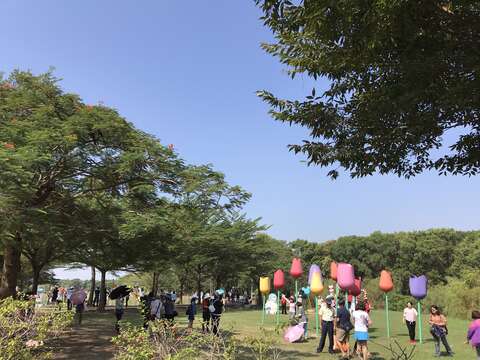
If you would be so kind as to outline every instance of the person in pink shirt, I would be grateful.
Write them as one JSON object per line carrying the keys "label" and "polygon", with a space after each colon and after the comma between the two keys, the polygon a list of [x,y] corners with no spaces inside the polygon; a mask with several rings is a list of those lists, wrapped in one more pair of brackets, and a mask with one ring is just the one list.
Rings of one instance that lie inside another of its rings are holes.
{"label": "person in pink shirt", "polygon": [[404,309],[403,314],[403,321],[407,326],[409,334],[411,344],[415,344],[416,343],[415,338],[416,320],[418,315],[417,311],[413,306],[412,302],[409,301],[406,308]]}
{"label": "person in pink shirt", "polygon": [[470,342],[470,343],[476,350],[477,356],[477,360],[480,360],[480,311],[472,311],[472,317],[473,321],[470,324],[468,329],[467,338],[467,343]]}

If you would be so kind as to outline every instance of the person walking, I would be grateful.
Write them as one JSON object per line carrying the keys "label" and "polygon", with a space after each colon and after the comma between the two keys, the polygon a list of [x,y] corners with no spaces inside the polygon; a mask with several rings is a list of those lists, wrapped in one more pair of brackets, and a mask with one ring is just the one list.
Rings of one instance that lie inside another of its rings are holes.
{"label": "person walking", "polygon": [[72,310],[73,306],[72,301],[71,303],[71,298],[73,294],[74,290],[74,287],[69,287],[71,288],[68,288],[66,293],[67,303],[67,310]]}
{"label": "person walking", "polygon": [[100,288],[97,286],[94,291],[94,293],[93,306],[98,307],[99,303]]}
{"label": "person walking", "polygon": [[203,298],[202,305],[202,320],[203,318],[202,325],[202,330],[204,333],[208,333],[210,331],[209,326],[210,328],[211,313],[209,308],[211,304],[210,300],[210,296],[209,293],[206,293]]}
{"label": "person walking", "polygon": [[308,320],[301,298],[299,297],[297,301],[296,307],[295,318],[297,319],[298,323],[303,325],[304,332],[303,336],[303,340],[306,340],[308,327]]}
{"label": "person walking", "polygon": [[81,325],[83,316],[83,312],[85,311],[85,299],[83,302],[78,304],[75,306],[76,314],[75,314],[77,318],[78,325]]}
{"label": "person walking", "polygon": [[187,307],[186,314],[188,317],[188,328],[191,332],[193,328],[193,323],[197,312],[196,309],[196,305],[197,299],[195,296],[191,298],[190,305]]}
{"label": "person walking", "polygon": [[413,306],[412,302],[408,301],[410,302],[407,302],[407,307],[404,309],[403,314],[403,321],[406,325],[408,329],[409,336],[411,345],[412,344],[416,344],[415,338],[416,320],[418,315],[417,311]]}
{"label": "person walking", "polygon": [[165,311],[165,319],[172,325],[173,325],[175,317],[175,316],[179,315],[175,309],[175,305],[172,299],[171,294],[167,294],[165,297],[164,309]]}
{"label": "person walking", "polygon": [[477,360],[480,360],[480,311],[478,311],[474,310],[473,312],[472,310],[472,320],[473,320],[470,324],[468,328],[467,337],[467,345],[470,341],[470,343],[476,350]]}
{"label": "person walking", "polygon": [[349,311],[345,307],[345,299],[340,299],[337,304],[336,327],[336,332],[335,337],[343,359],[349,359],[349,340],[350,332],[353,328],[353,324],[351,322],[351,317]]}
{"label": "person walking", "polygon": [[[150,317],[149,315],[149,320],[153,321],[162,319],[164,315],[165,311],[164,304],[164,300],[165,300],[164,296],[159,297],[161,298],[153,298],[150,302],[150,307],[149,311]],[[152,295],[153,297],[153,292]]]}
{"label": "person walking", "polygon": [[321,353],[325,345],[327,334],[329,339],[329,344],[328,351],[330,354],[334,354],[333,346],[334,346],[333,332],[334,330],[333,322],[335,317],[335,312],[332,306],[332,302],[330,298],[327,298],[324,304],[319,311],[319,315],[321,319],[321,324],[322,328],[320,341],[317,349],[317,353]]}
{"label": "person walking", "polygon": [[368,330],[372,323],[368,313],[365,310],[365,303],[362,301],[357,304],[356,309],[353,313],[352,316],[354,324],[355,336],[357,343],[358,348],[357,349],[359,356],[364,360],[368,360],[368,343],[369,337]]}
{"label": "person walking", "polygon": [[214,311],[211,313],[212,321],[212,330],[214,335],[218,335],[219,331],[220,323],[220,319],[223,312],[223,306],[224,308],[223,302],[222,295],[216,292],[215,295],[214,299],[212,303],[213,308],[210,309]]}
{"label": "person walking", "polygon": [[287,299],[285,295],[286,294],[282,294],[281,299],[281,314],[287,314]]}
{"label": "person walking", "polygon": [[446,337],[448,333],[447,324],[447,320],[445,316],[441,312],[437,305],[431,305],[430,312],[429,323],[431,327],[430,331],[434,340],[435,344],[435,351],[434,356],[437,357],[441,356],[440,349],[440,340],[445,348],[447,352],[447,356],[453,356],[453,352],[448,342]]}
{"label": "person walking", "polygon": [[57,286],[55,286],[52,291],[51,302],[53,304],[57,303],[58,296],[59,290]]}
{"label": "person walking", "polygon": [[117,332],[118,335],[120,332],[120,326],[119,322],[120,322],[123,316],[124,312],[124,297],[121,296],[116,299],[115,300],[115,314],[116,318],[115,329]]}

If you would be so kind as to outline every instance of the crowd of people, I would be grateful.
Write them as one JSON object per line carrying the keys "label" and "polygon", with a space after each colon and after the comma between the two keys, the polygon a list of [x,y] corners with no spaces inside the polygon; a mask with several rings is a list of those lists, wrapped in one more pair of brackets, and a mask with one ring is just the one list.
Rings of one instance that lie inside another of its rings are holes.
{"label": "crowd of people", "polygon": [[[370,355],[368,348],[369,332],[372,322],[369,314],[371,307],[366,292],[362,290],[363,296],[358,299],[335,297],[331,288],[329,294],[325,299],[319,297],[319,318],[321,322],[321,335],[317,349],[317,353],[323,352],[328,338],[328,352],[334,354],[336,350],[341,352],[342,358],[347,359],[354,354],[364,360],[368,359]],[[434,356],[441,357],[441,344],[443,344],[447,356],[453,356],[454,353],[447,340],[448,330],[446,317],[437,305],[431,305],[428,321],[430,327],[430,331],[434,344]],[[305,341],[307,337],[308,319],[305,302],[308,297],[301,292],[295,297],[282,294],[280,301],[281,305],[280,310],[282,314],[288,314],[293,325],[303,325],[304,335],[300,340]],[[403,321],[407,328],[409,341],[412,345],[416,345],[416,330],[418,313],[412,302],[408,302],[403,312]],[[466,342],[472,345],[477,353],[477,359],[480,360],[480,311],[472,311],[472,321],[469,327]],[[352,331],[354,336],[355,342],[353,349],[350,348],[349,342]]]}
{"label": "crowd of people", "polygon": [[[357,298],[335,297],[333,286],[329,286],[329,293],[326,298],[318,297],[319,307],[319,318],[321,322],[321,334],[317,350],[318,354],[323,352],[328,339],[328,352],[332,354],[338,349],[341,353],[342,358],[346,359],[355,353],[361,358],[365,360],[370,356],[368,349],[369,332],[372,322],[369,314],[372,307],[368,299],[366,291],[362,289],[362,296]],[[236,293],[233,289],[226,293],[221,288],[212,294],[206,293],[195,294],[191,298],[185,314],[188,320],[188,330],[192,331],[197,314],[201,308],[201,327],[203,333],[213,332],[216,336],[219,332],[221,315],[225,310],[226,303],[251,303],[251,299],[248,295]],[[165,321],[165,325],[173,325],[178,314],[176,307],[177,296],[175,291],[165,292],[161,290],[158,297],[151,292],[146,296],[142,288],[136,287],[115,298],[115,313],[116,319],[115,328],[119,331],[119,322],[122,318],[131,293],[140,300],[143,310],[145,328],[148,328],[150,322],[157,320]],[[441,356],[441,344],[445,348],[447,356],[455,355],[447,340],[448,333],[447,318],[436,305],[431,305],[428,321],[434,342],[434,356]],[[282,294],[280,300],[282,314],[288,315],[292,323],[302,325],[304,333],[302,340],[307,340],[308,318],[306,307],[307,295],[300,291],[296,297]],[[80,289],[72,287],[66,288],[54,286],[50,291],[49,296],[50,302],[54,304],[67,303],[67,310],[72,310],[74,305],[79,325],[85,308],[86,294],[84,302],[73,305],[71,299],[73,294]],[[416,332],[418,313],[413,303],[408,301],[403,312],[403,321],[407,328],[410,344],[416,344]],[[480,360],[480,311],[472,311],[472,321],[468,329],[467,340],[476,350],[478,360]],[[94,292],[93,299],[93,305],[98,306],[101,290],[97,287]],[[354,348],[350,350],[349,339],[353,331],[355,342]]]}
{"label": "crowd of people", "polygon": [[[224,310],[224,291],[217,290],[212,296],[208,293],[200,294],[200,300],[197,295],[193,295],[186,310],[186,314],[188,321],[188,328],[191,332],[197,313],[197,304],[201,305],[202,313],[202,331],[206,333],[211,331],[216,335],[219,333],[221,316]],[[175,318],[179,315],[176,309],[175,300],[176,302],[176,296],[175,292],[167,293],[160,291],[160,295],[156,296],[152,291],[147,295],[140,298],[142,305],[142,310],[144,318],[144,327],[148,328],[150,321],[164,320],[167,325],[173,325]]]}

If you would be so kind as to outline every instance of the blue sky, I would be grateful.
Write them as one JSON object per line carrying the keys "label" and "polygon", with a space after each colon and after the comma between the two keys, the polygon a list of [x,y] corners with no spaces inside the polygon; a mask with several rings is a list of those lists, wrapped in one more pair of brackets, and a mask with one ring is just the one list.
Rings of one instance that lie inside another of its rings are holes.
{"label": "blue sky", "polygon": [[[278,238],[288,240],[302,238],[314,241],[323,241],[350,234],[368,234],[376,230],[388,232],[443,227],[462,229],[480,228],[478,212],[480,205],[479,178],[455,177],[440,177],[430,172],[408,181],[391,176],[376,176],[354,181],[344,174],[336,181],[329,180],[324,169],[306,167],[301,158],[288,152],[286,145],[300,141],[306,137],[306,130],[274,122],[267,113],[268,109],[255,95],[255,90],[266,89],[282,97],[300,98],[310,92],[313,83],[306,77],[292,81],[285,73],[285,68],[259,48],[260,43],[271,38],[269,31],[263,27],[253,1],[164,1],[90,0],[78,1],[46,0],[2,0],[0,4],[0,46],[2,53],[0,70],[7,73],[15,68],[29,69],[37,73],[54,66],[64,88],[80,94],[88,104],[102,102],[117,109],[138,127],[157,136],[166,144],[173,143],[181,156],[191,163],[213,163],[216,169],[224,172],[231,183],[238,184],[254,194],[246,210],[250,217],[262,217],[265,224],[271,225],[269,233]],[[319,89],[326,84],[315,84]]]}

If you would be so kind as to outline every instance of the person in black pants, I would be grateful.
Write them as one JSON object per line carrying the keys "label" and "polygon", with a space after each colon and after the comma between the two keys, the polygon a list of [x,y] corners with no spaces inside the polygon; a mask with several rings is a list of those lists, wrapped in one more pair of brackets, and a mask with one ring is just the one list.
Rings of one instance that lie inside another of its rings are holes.
{"label": "person in black pants", "polygon": [[321,338],[317,349],[317,353],[321,353],[325,345],[327,334],[329,339],[329,353],[332,354],[334,353],[333,346],[334,342],[333,341],[334,328],[333,323],[335,316],[335,312],[332,306],[332,300],[329,298],[326,299],[325,305],[321,307],[320,311],[320,315],[322,320],[322,327]]}
{"label": "person in black pants", "polygon": [[214,308],[214,310],[211,315],[212,319],[212,330],[214,335],[218,335],[220,323],[221,314],[223,313],[223,302],[222,295],[215,292],[215,296],[212,304]]}
{"label": "person in black pants", "polygon": [[403,320],[407,327],[411,344],[415,344],[415,338],[416,320],[418,315],[417,311],[413,306],[413,304],[409,301],[408,303],[407,301],[407,306],[404,310],[403,316]]}

